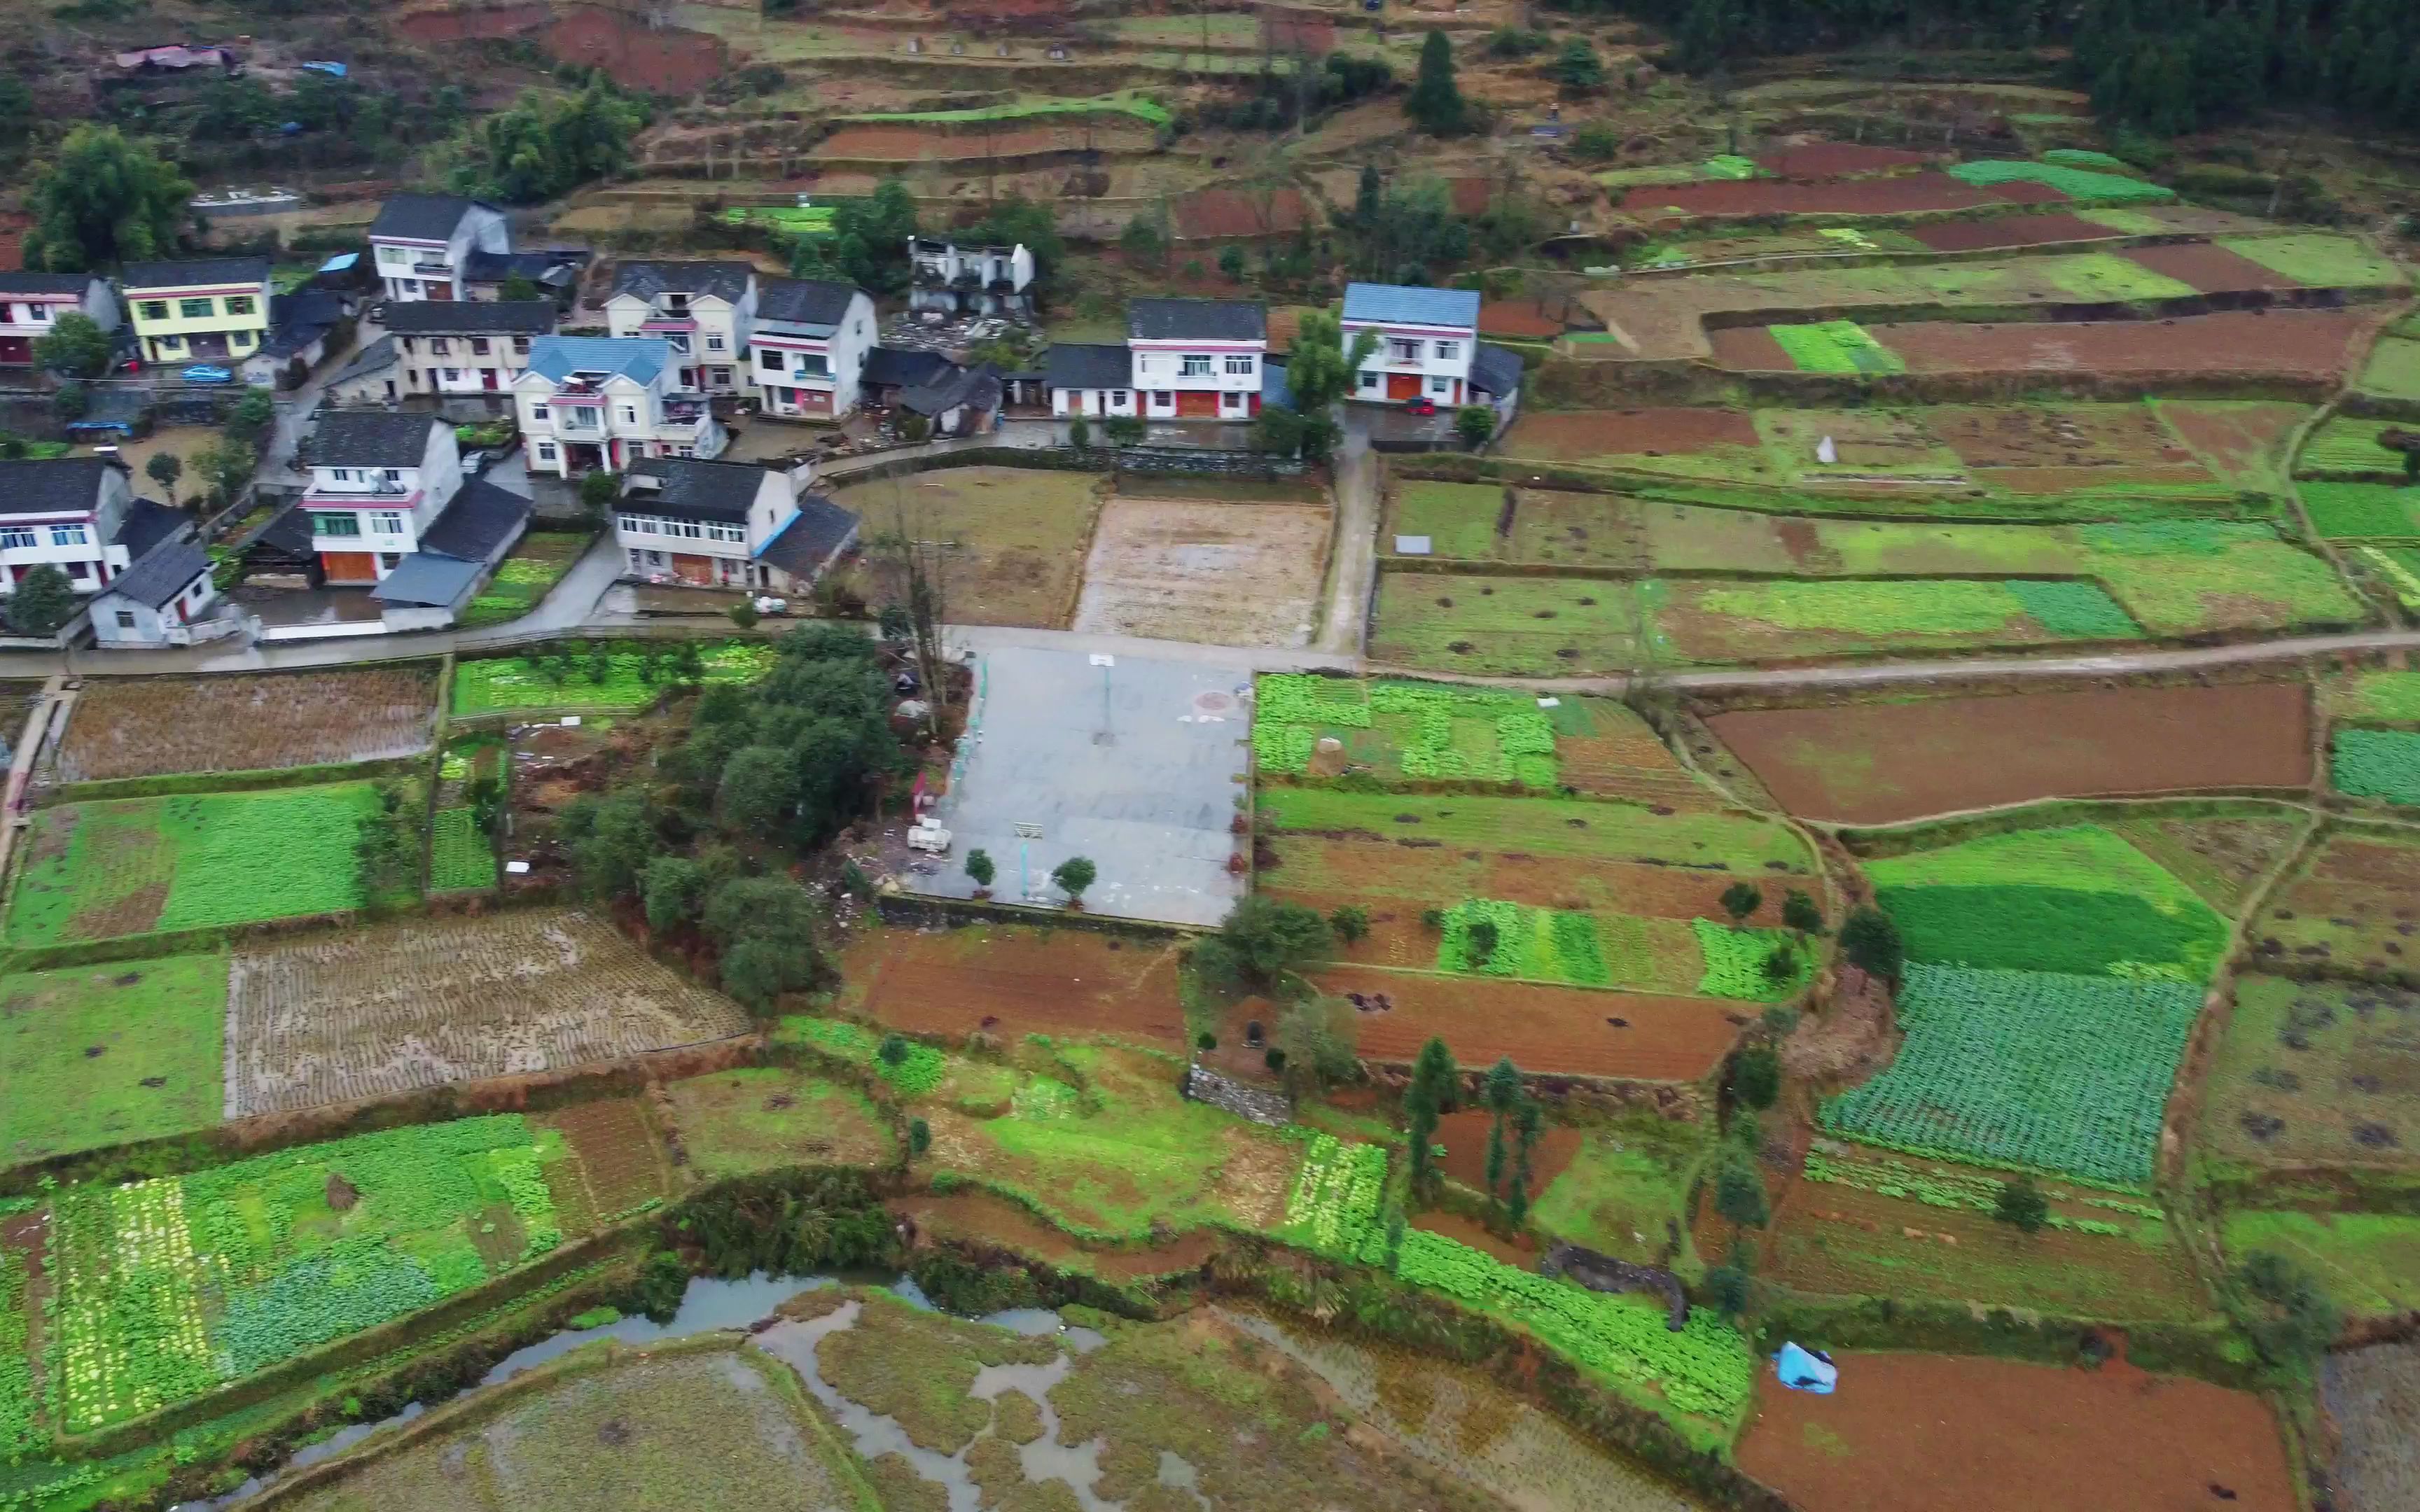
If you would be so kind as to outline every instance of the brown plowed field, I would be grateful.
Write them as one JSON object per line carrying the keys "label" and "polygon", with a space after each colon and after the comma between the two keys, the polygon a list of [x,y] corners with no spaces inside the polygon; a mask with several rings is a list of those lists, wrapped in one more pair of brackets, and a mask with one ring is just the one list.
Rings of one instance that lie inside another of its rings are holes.
{"label": "brown plowed field", "polygon": [[[1742,879],[1738,872],[1516,853],[1478,853],[1375,841],[1288,835],[1274,841],[1281,864],[1262,869],[1264,889],[1303,897],[1327,897],[1332,903],[1350,901],[1373,907],[1386,901],[1401,901],[1414,920],[1421,908],[1469,897],[1497,899],[1545,907],[1604,910],[1643,917],[1684,919],[1720,917],[1719,893]],[[1777,923],[1781,888],[1804,878],[1776,874],[1766,906],[1751,918],[1758,923]],[[1426,956],[1434,960],[1435,940],[1431,936]]]}
{"label": "brown plowed field", "polygon": [[1030,1033],[1109,1035],[1178,1049],[1186,1043],[1184,1013],[1176,991],[1177,952],[1174,944],[1074,930],[975,927],[934,933],[885,929],[850,949],[843,967],[861,1011],[903,1031],[963,1036],[980,1029],[1010,1041]]}
{"label": "brown plowed field", "polygon": [[1509,455],[1575,461],[1599,456],[1651,454],[1683,455],[1728,445],[1754,448],[1761,444],[1753,422],[1744,413],[1719,409],[1653,408],[1637,409],[1528,412],[1518,420],[1505,445]]}
{"label": "brown plowed field", "polygon": [[1902,168],[1919,167],[1932,161],[1929,154],[1881,146],[1831,142],[1776,149],[1756,158],[1757,165],[1766,173],[1784,179],[1829,179],[1885,173]]}
{"label": "brown plowed field", "polygon": [[2120,233],[2067,213],[2027,213],[1977,220],[1936,223],[1907,227],[1907,234],[1933,251],[1948,253],[2022,247],[2113,239]]}
{"label": "brown plowed field", "polygon": [[560,61],[580,67],[601,69],[621,85],[661,95],[684,96],[701,89],[726,70],[727,50],[721,38],[675,26],[650,27],[634,13],[579,5],[565,12],[540,35],[541,45]]}
{"label": "brown plowed field", "polygon": [[[905,125],[871,125],[845,127],[818,144],[809,156],[815,161],[912,161],[973,162],[987,156],[1005,157],[1084,148],[1088,144],[1083,131],[1064,128],[1027,127],[997,130],[989,134],[958,134]],[[1125,145],[1096,131],[1090,146],[1110,149]]]}
{"label": "brown plowed field", "polygon": [[2291,290],[2305,286],[2297,280],[2248,259],[2226,248],[2205,243],[2186,243],[2133,248],[2121,255],[2156,272],[2186,284],[2200,292],[2211,293],[2248,290]]}
{"label": "brown plowed field", "polygon": [[2265,473],[2277,457],[2284,438],[2310,412],[2306,407],[2290,404],[2229,404],[2207,406],[2189,401],[2171,401],[2161,406],[2167,423],[2189,446],[2205,456],[2231,481]]}
{"label": "brown plowed field", "polygon": [[1796,364],[1765,326],[1717,328],[1704,333],[1715,367],[1737,372],[1797,372]]}
{"label": "brown plowed field", "polygon": [[182,678],[91,679],[77,697],[56,763],[61,781],[83,782],[190,773],[242,771],[371,761],[411,755],[428,748],[436,720],[435,662],[398,668]]}
{"label": "brown plowed field", "polygon": [[[1446,1176],[1476,1191],[1485,1191],[1485,1153],[1492,1114],[1483,1109],[1469,1109],[1441,1116],[1435,1142],[1445,1144],[1448,1153],[1439,1165]],[[1530,1192],[1533,1199],[1570,1165],[1582,1145],[1585,1133],[1576,1127],[1549,1125],[1533,1149]],[[1514,1133],[1508,1125],[1505,1137],[1507,1184],[1513,1162]]]}
{"label": "brown plowed field", "polygon": [[[2173,439],[2149,406],[2138,405],[2009,406],[1946,406],[1926,412],[1925,427],[1971,469],[2193,467],[2194,455]],[[2194,466],[2195,478],[2207,481],[2207,474]]]}
{"label": "brown plowed field", "polygon": [[577,1104],[542,1116],[541,1122],[561,1131],[578,1159],[577,1175],[594,1224],[600,1225],[671,1194],[671,1178],[664,1152],[635,1099],[613,1099]]}
{"label": "brown plowed field", "polygon": [[1564,328],[1562,320],[1547,313],[1534,301],[1514,300],[1483,301],[1478,328],[1482,336],[1544,339],[1559,335]]}
{"label": "brown plowed field", "polygon": [[1386,994],[1392,1010],[1358,1015],[1358,1050],[1363,1058],[1408,1065],[1430,1038],[1443,1037],[1462,1065],[1486,1065],[1507,1055],[1528,1072],[1669,1082],[1695,1081],[1709,1074],[1731,1047],[1747,1019],[1743,1004],[1696,998],[1649,995],[1339,966],[1318,971],[1313,979],[1326,994]]}
{"label": "brown plowed field", "polygon": [[2063,203],[2065,196],[2043,186],[2017,182],[1986,188],[1971,186],[1944,173],[1929,172],[1898,177],[1818,183],[1797,183],[1768,179],[1641,187],[1628,192],[1620,207],[1631,214],[1684,217],[1819,214],[1884,216],[1973,209],[2015,203]]}
{"label": "brown plowed field", "polygon": [[1239,190],[1202,189],[1174,200],[1173,214],[1177,237],[1183,240],[1289,234],[1309,224],[1309,208],[1300,191],[1285,187],[1265,197]]}
{"label": "brown plowed field", "polygon": [[1767,1370],[1759,1389],[1759,1412],[1738,1446],[1739,1467],[1810,1512],[2040,1512],[2045,1508],[2087,1506],[2130,1512],[2292,1512],[2297,1504],[2277,1424],[2260,1397],[2189,1379],[2152,1376],[2117,1360],[2092,1370],[1991,1359],[1842,1352],[1838,1393],[1821,1396],[1781,1388]]}
{"label": "brown plowed field", "polygon": [[2365,328],[2381,318],[2381,310],[2227,312],[2226,313],[2148,321],[1986,324],[1946,321],[1869,326],[1868,332],[1916,373],[1980,373],[2086,372],[2109,374],[2220,373],[2335,379],[2348,365],[2348,347]]}
{"label": "brown plowed field", "polygon": [[396,18],[395,25],[400,33],[414,42],[431,43],[509,37],[544,27],[552,13],[544,4],[522,4],[475,9],[420,10]]}
{"label": "brown plowed field", "polygon": [[2288,885],[2271,897],[2267,916],[2256,921],[2257,952],[2309,964],[2364,967],[2375,971],[2410,971],[2420,957],[2420,845],[2401,844],[2350,831],[2329,836]]}
{"label": "brown plowed field", "polygon": [[1709,721],[1715,732],[1790,811],[1810,818],[1854,824],[1880,824],[2035,799],[2254,786],[2299,787],[2311,781],[2308,694],[2296,683],[2047,693],[1726,713]]}

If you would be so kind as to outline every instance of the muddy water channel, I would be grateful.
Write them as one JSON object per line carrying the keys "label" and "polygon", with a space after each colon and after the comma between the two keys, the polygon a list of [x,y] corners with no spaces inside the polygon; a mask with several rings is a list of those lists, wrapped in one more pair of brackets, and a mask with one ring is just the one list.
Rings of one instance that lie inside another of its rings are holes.
{"label": "muddy water channel", "polygon": [[1262,1315],[1208,1308],[1156,1324],[1027,1308],[970,1320],[935,1313],[911,1285],[757,1276],[742,1282],[693,1281],[671,1324],[631,1319],[562,1334],[509,1356],[462,1396],[343,1431],[227,1497],[178,1512],[372,1512],[442,1504],[480,1512],[744,1505],[760,1512],[877,1504],[895,1512],[1300,1512],[1300,1508],[1687,1512],[1692,1507],[1477,1375],[1438,1362],[1388,1356]]}

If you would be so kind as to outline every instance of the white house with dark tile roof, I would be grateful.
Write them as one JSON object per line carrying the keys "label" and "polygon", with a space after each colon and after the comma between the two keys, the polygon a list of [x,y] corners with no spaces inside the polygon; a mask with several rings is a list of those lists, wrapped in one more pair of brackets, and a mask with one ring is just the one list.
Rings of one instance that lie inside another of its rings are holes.
{"label": "white house with dark tile roof", "polygon": [[113,457],[88,456],[39,460],[0,460],[0,594],[11,593],[30,569],[42,563],[59,566],[74,591],[89,594],[103,587],[162,542],[191,526],[183,513],[136,496],[129,469]]}
{"label": "white house with dark tile roof", "polygon": [[115,330],[121,322],[117,299],[106,280],[91,273],[58,273],[12,270],[0,272],[0,365],[31,365],[34,343],[50,334],[62,316],[80,313],[93,319],[104,332]]}
{"label": "white house with dark tile roof", "polygon": [[489,394],[508,400],[517,378],[527,366],[534,341],[554,331],[558,310],[551,300],[520,301],[425,301],[390,305],[384,326],[395,346],[400,393],[445,396]]}
{"label": "white house with dark tile roof", "polygon": [[811,419],[842,419],[855,410],[861,401],[861,378],[876,343],[876,316],[870,295],[845,282],[780,278],[765,280],[758,295],[749,354],[749,372],[768,415]]}
{"label": "white house with dark tile roof", "polygon": [[462,301],[473,297],[467,273],[474,253],[502,254],[510,251],[510,233],[502,209],[487,203],[453,195],[411,193],[394,195],[384,202],[368,233],[375,270],[389,301]]}
{"label": "white house with dark tile roof", "polygon": [[616,539],[625,553],[626,576],[644,581],[787,592],[807,587],[858,539],[858,517],[827,499],[805,490],[805,472],[785,472],[750,464],[673,458],[638,462],[628,473],[614,517]]}
{"label": "white house with dark tile roof", "polygon": [[752,264],[735,261],[629,261],[615,267],[613,292],[604,304],[613,337],[659,339],[669,346],[677,370],[677,389],[726,395],[741,393],[750,383],[747,354],[759,303],[757,274]]}
{"label": "white house with dark tile roof", "polygon": [[1260,412],[1266,346],[1265,309],[1256,301],[1173,299],[1139,299],[1128,301],[1128,347],[1133,359],[1133,386],[1141,395],[1142,415],[1153,418],[1249,421]]}

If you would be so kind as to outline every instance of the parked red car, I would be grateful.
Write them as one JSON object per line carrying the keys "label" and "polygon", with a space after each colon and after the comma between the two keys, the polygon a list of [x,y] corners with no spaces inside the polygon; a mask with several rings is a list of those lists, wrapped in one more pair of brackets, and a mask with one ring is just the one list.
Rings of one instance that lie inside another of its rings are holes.
{"label": "parked red car", "polygon": [[1404,406],[1406,413],[1417,416],[1434,416],[1437,409],[1433,398],[1423,394],[1413,399]]}

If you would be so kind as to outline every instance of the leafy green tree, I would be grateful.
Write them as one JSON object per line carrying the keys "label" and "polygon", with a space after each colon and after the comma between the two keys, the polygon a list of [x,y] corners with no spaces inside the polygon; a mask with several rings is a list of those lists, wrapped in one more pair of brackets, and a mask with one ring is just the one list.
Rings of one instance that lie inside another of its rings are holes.
{"label": "leafy green tree", "polygon": [[1069,422],[1069,445],[1079,453],[1089,449],[1092,440],[1090,424],[1085,416],[1078,414],[1072,417]]}
{"label": "leafy green tree", "polygon": [[823,957],[817,942],[821,918],[811,897],[798,885],[785,877],[735,877],[709,891],[702,913],[702,929],[721,949],[721,967],[724,989],[757,1013],[773,1011],[781,994],[813,986],[823,971]]}
{"label": "leafy green tree", "polygon": [[1770,1219],[1770,1207],[1765,1188],[1751,1155],[1734,1149],[1717,1171],[1715,1200],[1717,1213],[1734,1226],[1735,1232],[1745,1227],[1762,1227]]}
{"label": "leafy green tree", "polygon": [[932,1138],[931,1129],[927,1120],[920,1117],[910,1119],[908,1134],[908,1152],[911,1160],[922,1158],[930,1149]]}
{"label": "leafy green tree", "polygon": [[561,827],[569,847],[575,872],[588,895],[601,900],[628,896],[637,891],[648,862],[662,847],[656,821],[642,794],[632,791],[601,795],[582,795],[565,807]]}
{"label": "leafy green tree", "polygon": [[23,198],[33,224],[23,244],[26,267],[55,271],[100,270],[124,262],[162,257],[172,253],[192,219],[188,207],[194,186],[147,145],[127,138],[115,126],[86,124],[71,130],[51,160],[38,167]]}
{"label": "leafy green tree", "polygon": [[1492,960],[1499,943],[1499,930],[1493,920],[1481,918],[1472,921],[1468,928],[1466,937],[1472,964],[1475,968]]}
{"label": "leafy green tree", "polygon": [[651,857],[644,868],[642,888],[646,920],[650,930],[659,933],[675,929],[694,918],[703,903],[708,881],[705,868],[690,857],[666,854]]}
{"label": "leafy green tree", "polygon": [[1044,277],[1063,260],[1066,249],[1052,208],[1013,192],[999,198],[982,219],[954,234],[965,244],[1025,245],[1035,260],[1038,277]]}
{"label": "leafy green tree", "polygon": [[[404,894],[416,893],[420,880],[420,857],[415,826],[405,810],[401,789],[392,782],[380,782],[375,789],[379,806],[359,819],[354,848],[358,890],[365,906],[377,909]],[[22,582],[17,593],[22,596],[26,587]]]}
{"label": "leafy green tree", "polygon": [[1718,903],[1735,926],[1741,924],[1761,905],[1763,899],[1761,889],[1752,884],[1745,882],[1734,882],[1719,895]]}
{"label": "leafy green tree", "polygon": [[1745,1311],[1750,1300],[1750,1278],[1744,1269],[1728,1264],[1708,1269],[1705,1277],[1706,1288],[1716,1308],[1727,1318],[1735,1318]]}
{"label": "leafy green tree", "polygon": [[1607,122],[1593,121],[1582,124],[1571,137],[1571,149],[1574,156],[1583,162],[1596,163],[1611,161],[1621,154],[1623,139],[1619,130]]}
{"label": "leafy green tree", "polygon": [[1507,1120],[1522,1097],[1522,1082],[1518,1069],[1509,1056],[1500,1057],[1488,1072],[1482,1088],[1482,1099],[1492,1115],[1485,1154],[1486,1193],[1491,1205],[1498,1203],[1508,1152],[1505,1138]]}
{"label": "leafy green tree", "polygon": [[1130,265],[1157,264],[1163,260],[1166,251],[1165,242],[1156,224],[1139,216],[1129,220],[1119,239],[1120,251]]}
{"label": "leafy green tree", "polygon": [[1806,891],[1792,887],[1786,892],[1781,912],[1783,925],[1803,936],[1820,935],[1825,932],[1822,910]]}
{"label": "leafy green tree", "polygon": [[1476,451],[1493,438],[1497,426],[1497,415],[1492,408],[1482,405],[1466,405],[1457,409],[1454,424],[1457,436],[1467,449]]}
{"label": "leafy green tree", "polygon": [[1897,926],[1888,915],[1874,907],[1861,907],[1852,912],[1840,927],[1839,939],[1843,956],[1848,962],[1876,979],[1894,984],[1899,981],[1903,959],[1903,945]]}
{"label": "leafy green tree", "polygon": [[1517,1229],[1524,1222],[1530,1204],[1530,1190],[1534,1183],[1534,1153],[1543,1135],[1544,1111],[1537,1099],[1523,1097],[1514,1114],[1516,1134],[1513,1173],[1505,1201],[1505,1211],[1509,1226]]}
{"label": "leafy green tree", "polygon": [[1761,1110],[1771,1108],[1777,1099],[1780,1083],[1779,1057],[1769,1046],[1754,1045],[1740,1051],[1733,1062],[1731,1083],[1733,1094],[1740,1103],[1750,1108]]}
{"label": "leafy green tree", "polygon": [[13,74],[0,73],[0,142],[14,144],[23,141],[30,132],[38,118],[37,103],[30,88]]}
{"label": "leafy green tree", "polygon": [[109,335],[89,316],[77,310],[59,316],[47,333],[33,342],[33,358],[39,366],[72,378],[86,379],[101,377],[105,373],[113,348]]}
{"label": "leafy green tree", "polygon": [[1459,1072],[1450,1050],[1441,1038],[1431,1038],[1418,1055],[1405,1096],[1409,1162],[1409,1184],[1414,1195],[1424,1199],[1434,1194],[1437,1180],[1434,1147],[1440,1119],[1450,1107],[1459,1085]]}
{"label": "leafy green tree", "polygon": [[2262,1363],[2279,1377],[2305,1381],[2341,1332],[2343,1313],[2325,1291],[2318,1276],[2294,1259],[2271,1251],[2253,1251],[2236,1269],[2222,1290],[2229,1312],[2244,1329]]}
{"label": "leafy green tree", "polygon": [[553,98],[528,91],[512,107],[473,122],[458,143],[450,180],[456,192],[519,204],[537,203],[619,171],[628,163],[630,140],[648,121],[645,104],[616,93],[598,74],[578,94]]}
{"label": "leafy green tree", "polygon": [[1357,1011],[1341,999],[1314,997],[1291,1004],[1278,1023],[1277,1041],[1296,1081],[1313,1091],[1354,1079],[1360,1071],[1357,1048]]}
{"label": "leafy green tree", "polygon": [[1218,265],[1221,272],[1229,281],[1240,283],[1244,277],[1246,270],[1246,260],[1242,248],[1232,243],[1221,249],[1218,256]]}
{"label": "leafy green tree", "polygon": [[7,601],[7,620],[20,634],[46,638],[56,634],[77,611],[73,589],[63,570],[52,563],[39,563],[28,569]]}
{"label": "leafy green tree", "polygon": [[175,453],[160,452],[153,455],[146,463],[146,474],[166,493],[173,503],[176,486],[183,473],[183,462]]}
{"label": "leafy green tree", "polygon": [[1327,925],[1337,938],[1349,946],[1369,934],[1370,919],[1367,910],[1357,905],[1346,904],[1338,907],[1327,916]]}
{"label": "leafy green tree", "polygon": [[2047,1199],[2029,1175],[2021,1174],[2003,1182],[1995,1197],[1993,1218],[2029,1235],[2040,1231],[2049,1221],[2049,1208]]}
{"label": "leafy green tree", "polygon": [[280,102],[256,80],[247,75],[217,78],[204,85],[197,95],[193,128],[194,134],[205,139],[241,140],[278,124]]}
{"label": "leafy green tree", "polygon": [[1443,31],[1432,28],[1423,41],[1414,87],[1405,100],[1405,112],[1424,131],[1440,136],[1462,134],[1470,128],[1469,110],[1456,82],[1450,41]]}
{"label": "leafy green tree", "polygon": [[1273,988],[1289,968],[1326,956],[1331,944],[1329,925],[1309,907],[1252,893],[1239,900],[1222,923],[1219,933],[1198,943],[1194,949],[1195,964],[1215,980],[1238,981],[1261,988]]}
{"label": "leafy green tree", "polygon": [[1094,883],[1097,874],[1094,863],[1085,856],[1073,856],[1059,864],[1050,874],[1052,882],[1069,895],[1070,903],[1080,903],[1082,893]]}
{"label": "leafy green tree", "polygon": [[1368,331],[1358,332],[1349,354],[1344,345],[1338,316],[1316,311],[1304,314],[1291,348],[1285,378],[1293,397],[1292,409],[1301,418],[1300,452],[1314,461],[1327,456],[1339,433],[1333,408],[1351,392],[1357,371],[1375,348],[1375,335]]}
{"label": "leafy green tree", "polygon": [[1566,89],[1577,92],[1591,92],[1603,86],[1605,76],[1603,61],[1592,45],[1585,37],[1574,36],[1564,43],[1553,66],[1554,78]]}
{"label": "leafy green tree", "polygon": [[274,397],[271,390],[255,386],[248,389],[230,409],[222,428],[230,437],[257,448],[275,419]]}
{"label": "leafy green tree", "polygon": [[978,888],[989,889],[996,875],[995,862],[983,848],[974,848],[969,852],[964,864],[965,872]]}
{"label": "leafy green tree", "polygon": [[214,508],[226,508],[251,486],[259,462],[258,450],[251,442],[230,436],[225,436],[204,446],[193,458],[192,468]]}
{"label": "leafy green tree", "polygon": [[539,300],[547,297],[537,284],[522,271],[515,270],[508,274],[500,286],[499,297],[500,301],[526,302]]}

